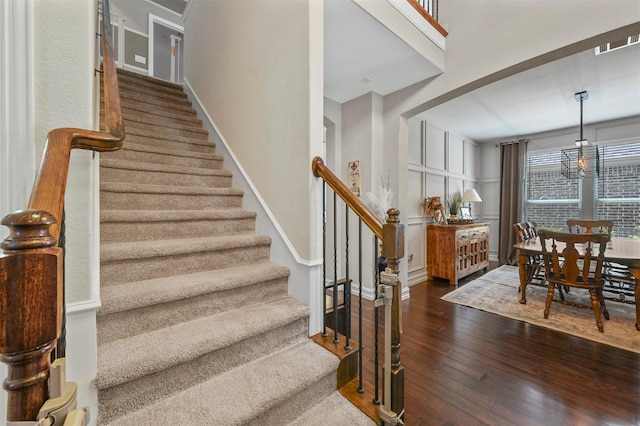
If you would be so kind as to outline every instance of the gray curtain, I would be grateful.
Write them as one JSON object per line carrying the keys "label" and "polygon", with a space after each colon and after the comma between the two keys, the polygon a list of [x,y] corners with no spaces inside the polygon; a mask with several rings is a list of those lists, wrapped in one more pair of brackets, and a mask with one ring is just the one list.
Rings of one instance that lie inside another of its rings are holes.
{"label": "gray curtain", "polygon": [[499,220],[500,218],[499,241],[499,260],[500,264],[517,264],[516,252],[513,246],[516,243],[517,239],[513,226],[514,223],[521,222],[523,217],[523,189],[525,162],[528,140],[522,140],[502,144],[500,149],[501,155],[500,203]]}

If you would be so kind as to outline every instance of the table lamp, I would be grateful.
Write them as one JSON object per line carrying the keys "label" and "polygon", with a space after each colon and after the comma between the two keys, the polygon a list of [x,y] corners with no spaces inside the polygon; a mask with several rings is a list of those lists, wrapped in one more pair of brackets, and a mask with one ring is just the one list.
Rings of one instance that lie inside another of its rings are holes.
{"label": "table lamp", "polygon": [[475,202],[482,202],[482,200],[478,194],[475,189],[471,188],[466,190],[465,191],[461,200],[462,203],[469,203],[469,212],[470,217],[471,215],[471,205],[470,203]]}

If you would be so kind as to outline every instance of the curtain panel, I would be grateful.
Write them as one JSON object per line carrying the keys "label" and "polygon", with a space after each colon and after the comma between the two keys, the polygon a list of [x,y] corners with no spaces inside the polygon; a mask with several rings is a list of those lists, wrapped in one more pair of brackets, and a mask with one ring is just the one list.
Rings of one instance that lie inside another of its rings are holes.
{"label": "curtain panel", "polygon": [[499,213],[500,222],[499,237],[499,264],[517,264],[516,252],[513,246],[517,241],[517,237],[513,228],[513,224],[522,221],[523,215],[523,203],[525,163],[528,140],[525,139],[501,144],[500,208]]}

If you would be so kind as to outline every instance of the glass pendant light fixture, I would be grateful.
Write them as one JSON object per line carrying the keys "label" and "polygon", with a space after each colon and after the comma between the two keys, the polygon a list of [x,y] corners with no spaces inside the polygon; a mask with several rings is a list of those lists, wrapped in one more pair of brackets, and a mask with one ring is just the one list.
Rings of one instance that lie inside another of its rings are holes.
{"label": "glass pendant light fixture", "polygon": [[570,179],[576,178],[595,177],[599,177],[600,163],[601,160],[599,150],[597,146],[589,146],[588,141],[584,136],[583,129],[583,102],[588,99],[588,95],[587,91],[575,93],[575,99],[580,102],[580,138],[574,142],[577,148],[565,149],[561,151],[561,174]]}

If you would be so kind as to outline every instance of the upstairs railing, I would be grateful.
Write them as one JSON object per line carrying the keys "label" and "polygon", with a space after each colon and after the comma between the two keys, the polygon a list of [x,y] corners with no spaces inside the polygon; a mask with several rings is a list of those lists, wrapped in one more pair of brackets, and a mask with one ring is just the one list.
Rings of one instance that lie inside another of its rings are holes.
{"label": "upstairs railing", "polygon": [[[363,378],[362,294],[363,274],[362,249],[362,224],[364,223],[374,236],[374,263],[370,266],[374,273],[374,296],[375,300],[374,339],[374,391],[373,404],[380,404],[378,330],[378,308],[384,306],[385,310],[385,348],[383,373],[384,379],[382,405],[378,411],[380,419],[385,424],[397,424],[404,414],[404,369],[400,360],[400,332],[401,284],[398,279],[399,263],[404,254],[404,227],[399,220],[399,211],[393,208],[388,210],[386,223],[382,223],[361,200],[350,191],[348,187],[327,168],[320,157],[315,157],[311,165],[314,175],[323,179],[323,246],[324,258],[323,269],[324,287],[322,296],[324,311],[324,335],[330,335],[328,328],[332,329],[334,344],[340,341],[338,334],[344,334],[345,350],[351,350],[352,341],[351,318],[352,309],[351,296],[353,279],[350,275],[349,211],[354,212],[358,219],[358,263],[354,269],[357,269],[358,294],[358,393],[364,393]],[[337,250],[338,242],[337,232],[338,218],[337,196],[345,202],[345,239],[344,278],[338,278]],[[327,257],[327,186],[333,190],[333,255]],[[333,279],[328,279],[327,275],[328,257],[333,258]],[[328,297],[332,303],[327,306]],[[341,295],[342,302],[337,301]]]}
{"label": "upstairs railing", "polygon": [[[52,358],[60,356],[52,353],[61,335],[64,316],[64,254],[62,229],[63,225],[64,197],[71,149],[86,149],[96,151],[114,151],[120,148],[125,135],[121,112],[117,78],[113,51],[108,0],[104,0],[97,8],[107,18],[102,20],[101,39],[103,58],[102,71],[104,79],[105,131],[70,128],[57,128],[48,133],[41,163],[26,210],[7,215],[1,223],[9,228],[9,235],[0,245],[4,252],[0,254],[0,360],[8,366],[8,375],[2,386],[8,394],[7,407],[8,422],[35,421],[45,401],[57,395],[50,395],[48,383]],[[60,25],[59,21],[50,25]],[[20,141],[27,144],[33,141]]]}
{"label": "upstairs railing", "polygon": [[448,35],[447,31],[439,24],[438,19],[438,0],[407,0],[410,5],[421,15],[441,34],[445,37]]}

